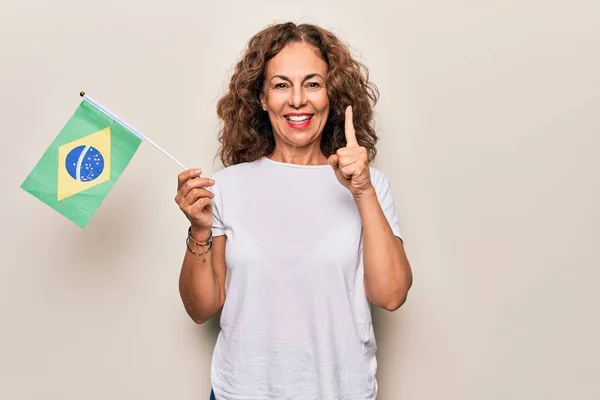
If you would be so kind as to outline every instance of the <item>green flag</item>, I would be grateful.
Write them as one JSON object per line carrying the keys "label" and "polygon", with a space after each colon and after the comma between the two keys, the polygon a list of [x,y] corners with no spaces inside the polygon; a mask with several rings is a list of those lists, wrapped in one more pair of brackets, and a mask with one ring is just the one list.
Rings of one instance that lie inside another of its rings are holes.
{"label": "green flag", "polygon": [[131,130],[89,102],[84,99],[75,112],[54,140],[22,184],[22,188],[81,227],[86,226],[116,181],[123,172],[143,140]]}

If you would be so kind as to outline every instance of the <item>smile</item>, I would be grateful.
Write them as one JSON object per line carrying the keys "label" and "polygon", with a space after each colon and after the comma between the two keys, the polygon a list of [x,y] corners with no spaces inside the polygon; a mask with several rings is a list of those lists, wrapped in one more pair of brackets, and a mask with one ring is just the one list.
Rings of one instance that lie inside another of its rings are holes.
{"label": "smile", "polygon": [[314,114],[288,114],[284,116],[290,126],[297,129],[301,129],[307,127],[311,122]]}

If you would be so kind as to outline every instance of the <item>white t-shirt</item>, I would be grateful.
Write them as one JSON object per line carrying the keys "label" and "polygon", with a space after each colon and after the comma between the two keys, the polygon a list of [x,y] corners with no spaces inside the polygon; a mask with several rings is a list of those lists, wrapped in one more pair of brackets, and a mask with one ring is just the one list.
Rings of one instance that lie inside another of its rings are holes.
{"label": "white t-shirt", "polygon": [[[307,166],[283,163],[262,158],[257,161],[230,166],[213,174],[216,184],[210,189],[215,194],[213,236],[226,234],[226,298],[220,321],[221,328],[213,354],[211,381],[217,400],[373,400],[377,395],[375,343],[369,304],[363,285],[362,236],[361,219],[350,191],[338,182],[331,165]],[[388,181],[379,170],[371,167],[371,177],[383,210],[395,235],[400,236],[393,195]]]}

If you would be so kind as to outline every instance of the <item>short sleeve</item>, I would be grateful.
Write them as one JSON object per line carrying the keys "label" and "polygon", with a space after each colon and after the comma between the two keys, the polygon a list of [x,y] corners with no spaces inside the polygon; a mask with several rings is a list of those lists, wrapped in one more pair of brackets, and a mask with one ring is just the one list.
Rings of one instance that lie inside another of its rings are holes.
{"label": "short sleeve", "polygon": [[222,217],[223,211],[223,201],[220,190],[217,183],[212,186],[206,188],[214,194],[213,201],[213,220],[212,233],[213,237],[224,235],[224,226]]}
{"label": "short sleeve", "polygon": [[394,235],[402,240],[399,222],[393,192],[389,181],[382,172],[372,167],[371,172],[372,181],[374,185],[380,205]]}

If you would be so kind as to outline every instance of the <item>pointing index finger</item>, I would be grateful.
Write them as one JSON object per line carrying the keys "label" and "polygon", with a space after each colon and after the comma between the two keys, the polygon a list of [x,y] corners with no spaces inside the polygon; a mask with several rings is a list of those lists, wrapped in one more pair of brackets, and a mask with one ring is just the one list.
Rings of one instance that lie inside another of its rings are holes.
{"label": "pointing index finger", "polygon": [[353,115],[352,106],[347,106],[345,113],[345,127],[346,147],[358,147],[358,144],[353,123]]}

